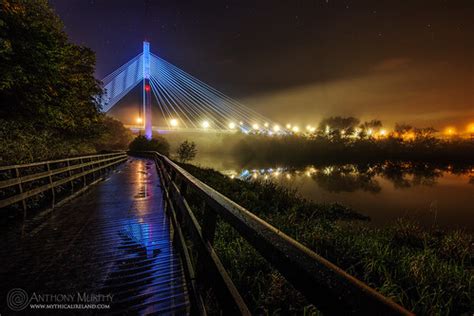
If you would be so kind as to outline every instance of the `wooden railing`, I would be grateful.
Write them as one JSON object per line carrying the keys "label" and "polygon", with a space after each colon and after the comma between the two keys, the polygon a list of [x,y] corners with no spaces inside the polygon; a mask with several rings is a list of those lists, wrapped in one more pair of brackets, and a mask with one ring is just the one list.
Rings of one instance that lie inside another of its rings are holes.
{"label": "wooden railing", "polygon": [[[0,209],[17,206],[21,204],[19,208],[23,209],[25,214],[28,207],[28,199],[37,199],[36,203],[44,204],[46,200],[49,207],[53,207],[57,204],[59,196],[63,197],[72,195],[82,190],[91,184],[99,180],[104,173],[118,164],[126,160],[127,156],[125,152],[117,152],[115,153],[94,155],[26,164],[6,166],[0,167]],[[62,190],[65,185],[69,188],[66,193]]]}
{"label": "wooden railing", "polygon": [[[320,310],[328,314],[401,315],[410,315],[410,312],[298,242],[202,182],[166,157],[156,152],[136,153],[154,160],[160,176],[165,198],[165,208],[170,215],[175,231],[175,236],[179,239],[192,293],[198,293],[202,284],[211,285],[225,314],[250,314],[249,310],[213,248],[217,216],[229,224],[301,293]],[[202,202],[203,217],[201,226],[187,200],[189,190],[198,195]],[[203,313],[204,305],[200,296],[195,294],[194,301],[199,307],[196,312]]]}

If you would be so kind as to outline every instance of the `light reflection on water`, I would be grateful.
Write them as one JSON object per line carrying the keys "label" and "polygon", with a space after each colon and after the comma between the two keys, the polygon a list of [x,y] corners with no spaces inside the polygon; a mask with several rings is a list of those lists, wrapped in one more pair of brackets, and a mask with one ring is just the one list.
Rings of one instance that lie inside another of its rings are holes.
{"label": "light reflection on water", "polygon": [[370,216],[374,225],[381,225],[393,222],[400,217],[406,217],[415,219],[427,227],[434,225],[447,228],[463,228],[474,231],[474,166],[438,165],[419,163],[399,163],[389,162],[377,164],[315,165],[299,168],[284,166],[241,166],[230,158],[200,155],[193,163],[199,165],[215,169],[231,177],[251,181],[272,181],[296,190],[300,195],[316,202],[328,203],[337,202],[349,206],[362,213]]}

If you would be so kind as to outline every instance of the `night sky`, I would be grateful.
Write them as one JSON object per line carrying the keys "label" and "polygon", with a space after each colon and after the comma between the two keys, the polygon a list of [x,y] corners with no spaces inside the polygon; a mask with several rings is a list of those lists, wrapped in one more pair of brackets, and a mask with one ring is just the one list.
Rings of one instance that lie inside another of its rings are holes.
{"label": "night sky", "polygon": [[203,1],[49,0],[65,24],[66,30],[73,42],[91,47],[97,54],[97,78],[101,78],[141,52],[143,39],[151,41],[151,51],[247,105],[280,122],[315,123],[325,115],[354,115],[363,119],[380,118],[389,126],[396,122],[406,122],[421,126],[434,126],[440,129],[447,125],[454,125],[461,129],[469,122],[474,121],[474,4],[473,0],[389,1],[339,1],[335,0],[311,1]]}

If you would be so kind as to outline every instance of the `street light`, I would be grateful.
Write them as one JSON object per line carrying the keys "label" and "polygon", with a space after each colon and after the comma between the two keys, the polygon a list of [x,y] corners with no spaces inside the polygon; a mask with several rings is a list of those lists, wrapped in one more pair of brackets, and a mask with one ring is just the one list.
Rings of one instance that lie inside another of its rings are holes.
{"label": "street light", "polygon": [[208,121],[203,121],[201,125],[202,127],[206,129],[209,128],[210,124]]}
{"label": "street light", "polygon": [[171,119],[170,122],[170,124],[172,127],[176,127],[178,125],[178,121],[175,119]]}
{"label": "street light", "polygon": [[252,125],[252,128],[256,130],[260,129],[259,128],[259,125],[255,123],[255,124]]}
{"label": "street light", "polygon": [[141,117],[137,117],[136,119],[136,123],[139,124],[141,124],[143,121]]}
{"label": "street light", "polygon": [[230,129],[234,129],[236,126],[236,124],[232,122],[230,123],[228,124],[230,125],[228,125]]}
{"label": "street light", "polygon": [[276,132],[280,131],[280,126],[279,125],[275,125],[273,128],[274,132]]}

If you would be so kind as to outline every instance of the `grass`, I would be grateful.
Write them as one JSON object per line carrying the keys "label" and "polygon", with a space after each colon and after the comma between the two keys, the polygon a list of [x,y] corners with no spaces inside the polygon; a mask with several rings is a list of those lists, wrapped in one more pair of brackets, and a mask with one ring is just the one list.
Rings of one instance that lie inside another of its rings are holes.
{"label": "grass", "polygon": [[[198,178],[350,273],[417,314],[440,315],[451,315],[470,314],[474,309],[474,276],[473,272],[474,252],[474,239],[472,234],[464,231],[442,231],[437,229],[425,230],[412,221],[401,219],[391,226],[383,228],[374,228],[367,225],[368,218],[338,204],[318,204],[301,198],[297,193],[269,182],[247,182],[229,178],[215,171],[185,164],[181,165]],[[245,241],[227,224],[220,221],[216,230],[215,249],[252,311],[258,314],[318,314],[317,310],[311,305]]]}

